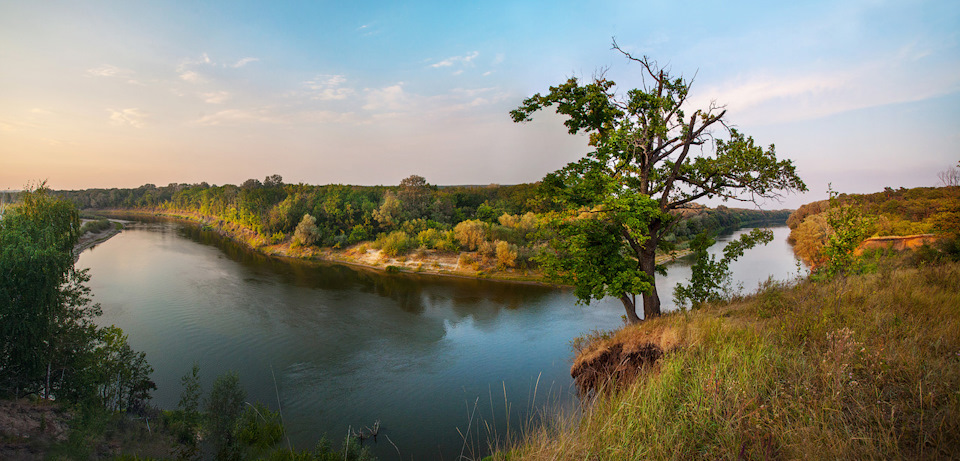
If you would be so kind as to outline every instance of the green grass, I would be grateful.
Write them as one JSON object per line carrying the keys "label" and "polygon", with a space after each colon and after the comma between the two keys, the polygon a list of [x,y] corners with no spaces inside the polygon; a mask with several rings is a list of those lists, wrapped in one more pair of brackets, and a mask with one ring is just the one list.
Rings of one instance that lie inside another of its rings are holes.
{"label": "green grass", "polygon": [[629,326],[607,337],[600,335],[580,354],[619,343],[654,342],[666,351],[665,357],[629,385],[610,383],[576,415],[558,415],[538,430],[526,432],[523,440],[495,456],[501,459],[763,459],[775,458],[834,459],[892,458],[896,459],[955,458],[960,456],[960,263],[947,263],[916,268],[881,268],[874,274],[824,282],[803,282],[791,287],[773,283],[748,298],[687,313],[676,313],[636,326]]}

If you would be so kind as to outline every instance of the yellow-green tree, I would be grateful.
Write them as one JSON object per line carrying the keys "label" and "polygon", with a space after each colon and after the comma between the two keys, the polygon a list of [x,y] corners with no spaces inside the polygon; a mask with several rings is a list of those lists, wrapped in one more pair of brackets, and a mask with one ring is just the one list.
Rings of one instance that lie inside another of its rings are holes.
{"label": "yellow-green tree", "polygon": [[726,122],[726,109],[715,105],[690,111],[688,105],[690,81],[674,77],[647,57],[638,58],[621,51],[628,60],[639,65],[644,85],[618,94],[615,83],[601,74],[588,84],[573,77],[543,95],[535,94],[510,113],[515,122],[529,121],[535,112],[552,107],[567,118],[564,123],[571,134],[588,133],[592,150],[582,159],[546,176],[541,183],[544,193],[569,211],[553,218],[557,236],[540,262],[549,275],[560,282],[572,284],[579,299],[585,302],[610,296],[621,299],[629,321],[639,322],[634,295],[642,293],[644,318],[660,315],[660,299],[654,282],[657,272],[656,251],[676,220],[672,212],[701,198],[717,198],[752,201],[777,197],[782,191],[807,190],[790,160],[778,160],[773,145],[764,148]]}

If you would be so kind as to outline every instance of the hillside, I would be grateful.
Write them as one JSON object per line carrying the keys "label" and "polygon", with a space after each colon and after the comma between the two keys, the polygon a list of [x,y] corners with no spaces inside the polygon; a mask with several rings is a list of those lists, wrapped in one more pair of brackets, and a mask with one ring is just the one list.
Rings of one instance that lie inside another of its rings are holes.
{"label": "hillside", "polygon": [[584,406],[582,414],[559,415],[526,434],[520,443],[497,455],[496,459],[780,459],[957,458],[960,454],[960,367],[960,295],[956,281],[960,279],[960,263],[928,261],[918,267],[886,266],[875,273],[824,282],[803,281],[795,285],[770,285],[753,296],[689,312],[678,312],[609,334],[597,334],[576,343],[582,345],[572,370],[583,390],[597,396]]}
{"label": "hillside", "polygon": [[822,264],[824,259],[822,248],[835,232],[829,222],[830,210],[848,207],[861,216],[865,226],[864,237],[910,236],[927,234],[956,235],[960,228],[960,186],[946,187],[925,187],[909,189],[901,188],[896,190],[889,188],[882,192],[859,195],[842,194],[831,200],[823,200],[804,205],[791,214],[787,221],[791,229],[790,240],[795,246],[795,253],[809,264],[815,266]]}
{"label": "hillside", "polygon": [[[789,218],[796,242],[816,245],[817,257],[830,262],[809,277],[789,283],[769,283],[753,295],[710,303],[697,310],[675,312],[612,332],[595,332],[573,342],[575,353],[571,373],[583,402],[580,413],[553,415],[517,440],[503,442],[495,459],[871,459],[955,459],[960,457],[960,335],[960,250],[957,221],[960,187],[889,190],[864,196],[844,196],[803,206]],[[864,250],[861,240],[872,235],[879,248]],[[892,233],[925,233],[918,238],[883,237]],[[835,222],[839,231],[822,225]],[[824,232],[813,239],[811,229]]]}

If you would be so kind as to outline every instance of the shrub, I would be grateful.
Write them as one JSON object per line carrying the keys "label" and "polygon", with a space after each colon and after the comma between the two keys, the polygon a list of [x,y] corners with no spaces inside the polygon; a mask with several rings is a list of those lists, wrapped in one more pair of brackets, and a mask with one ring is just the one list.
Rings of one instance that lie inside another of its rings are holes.
{"label": "shrub", "polygon": [[309,214],[305,214],[296,228],[293,239],[293,244],[299,246],[309,246],[315,244],[319,239],[319,231],[317,227],[315,218]]}
{"label": "shrub", "polygon": [[452,253],[458,251],[460,247],[455,238],[454,231],[447,231],[442,233],[442,237],[435,242],[435,249],[441,252]]}
{"label": "shrub", "polygon": [[386,235],[382,235],[378,238],[377,243],[383,253],[383,254],[394,257],[407,254],[414,247],[414,242],[404,231],[395,231]]}
{"label": "shrub", "polygon": [[510,244],[506,241],[498,240],[496,243],[496,253],[498,268],[501,270],[508,267],[515,267],[518,254],[517,246]]}
{"label": "shrub", "polygon": [[418,243],[422,246],[427,248],[434,249],[438,241],[443,238],[443,232],[435,228],[431,228],[419,232],[417,236]]}
{"label": "shrub", "polygon": [[98,233],[113,227],[109,220],[105,219],[98,219],[100,220],[89,221],[83,224],[80,229],[80,235],[87,233]]}
{"label": "shrub", "polygon": [[481,243],[486,239],[487,224],[478,220],[468,220],[460,222],[454,229],[455,236],[463,248],[472,251],[476,250]]}
{"label": "shrub", "polygon": [[348,242],[351,244],[360,242],[366,240],[370,239],[370,233],[369,229],[365,226],[361,224],[356,224],[352,229],[349,235]]}
{"label": "shrub", "polygon": [[482,255],[486,257],[491,257],[495,256],[497,251],[497,247],[495,243],[488,241],[482,241],[477,248],[477,252]]}

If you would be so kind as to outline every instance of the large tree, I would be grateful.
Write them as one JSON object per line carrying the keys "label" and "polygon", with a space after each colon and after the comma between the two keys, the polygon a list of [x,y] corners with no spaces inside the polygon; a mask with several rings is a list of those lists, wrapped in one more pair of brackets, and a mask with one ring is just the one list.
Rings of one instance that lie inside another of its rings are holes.
{"label": "large tree", "polygon": [[636,294],[642,293],[644,319],[658,316],[661,311],[656,285],[656,251],[677,219],[676,211],[701,198],[752,201],[779,197],[782,192],[807,190],[790,160],[777,160],[773,144],[765,148],[725,122],[726,109],[711,102],[708,107],[691,111],[687,107],[691,81],[674,76],[647,57],[638,58],[620,49],[614,41],[613,47],[641,69],[643,86],[617,95],[616,84],[601,74],[586,84],[573,77],[543,95],[537,94],[525,100],[511,115],[515,122],[530,121],[533,113],[551,107],[567,118],[564,123],[571,134],[588,133],[592,149],[584,158],[544,177],[542,189],[568,211],[555,219],[557,235],[551,242],[553,252],[542,261],[547,272],[557,280],[574,285],[576,295],[585,302],[611,295],[622,300],[629,321],[637,323]]}

